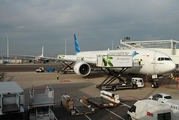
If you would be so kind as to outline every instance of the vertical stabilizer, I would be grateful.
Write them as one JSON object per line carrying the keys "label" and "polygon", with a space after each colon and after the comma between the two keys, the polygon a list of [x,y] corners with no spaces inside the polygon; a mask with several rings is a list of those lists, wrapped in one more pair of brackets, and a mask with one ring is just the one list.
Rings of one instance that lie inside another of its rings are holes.
{"label": "vertical stabilizer", "polygon": [[74,39],[75,45],[76,55],[79,51],[80,53],[80,50],[77,39],[76,40],[76,35],[74,33]]}
{"label": "vertical stabilizer", "polygon": [[43,57],[44,46],[42,46],[42,52],[41,57]]}

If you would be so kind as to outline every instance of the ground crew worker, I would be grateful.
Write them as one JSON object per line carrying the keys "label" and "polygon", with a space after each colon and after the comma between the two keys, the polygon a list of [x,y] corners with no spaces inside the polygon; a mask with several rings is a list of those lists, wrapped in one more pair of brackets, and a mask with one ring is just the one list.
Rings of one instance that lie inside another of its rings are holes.
{"label": "ground crew worker", "polygon": [[140,66],[141,65],[141,61],[143,60],[139,59],[138,61]]}
{"label": "ground crew worker", "polygon": [[59,79],[59,75],[57,73],[57,81]]}
{"label": "ground crew worker", "polygon": [[83,57],[80,59],[83,60],[85,58]]}

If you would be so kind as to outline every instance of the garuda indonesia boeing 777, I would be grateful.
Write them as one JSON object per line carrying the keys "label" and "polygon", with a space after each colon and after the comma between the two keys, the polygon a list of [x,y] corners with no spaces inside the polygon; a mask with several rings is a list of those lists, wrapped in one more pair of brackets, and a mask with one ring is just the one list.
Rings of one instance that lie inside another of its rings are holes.
{"label": "garuda indonesia boeing 777", "polygon": [[[138,49],[118,50],[114,50],[94,51],[81,52],[79,48],[78,42],[77,41],[76,36],[74,33],[75,47],[76,51],[76,55],[72,55],[74,56],[73,58],[71,54],[70,57],[64,55],[63,57],[59,56],[59,58],[54,58],[58,60],[59,60],[75,62],[74,68],[73,68],[75,73],[82,76],[88,76],[91,72],[91,68],[95,68],[97,63],[97,56],[100,55],[104,55],[108,56],[113,55],[119,56],[126,55],[131,55],[133,63],[136,61],[137,61],[142,58],[141,65],[135,66],[130,67],[132,68],[127,69],[127,72],[136,74],[149,75],[153,76],[153,78],[157,78],[157,75],[162,75],[169,72],[173,71],[175,68],[175,64],[169,56],[162,52],[150,49]],[[108,68],[111,70],[119,71],[123,68],[112,67]]]}
{"label": "garuda indonesia boeing 777", "polygon": [[[94,51],[81,52],[79,48],[78,42],[77,41],[75,33],[74,36],[76,53],[75,55],[70,55],[70,57],[67,56],[69,55],[61,55],[57,57],[59,58],[43,57],[41,58],[50,59],[65,61],[73,62],[75,63],[74,68],[73,67],[75,73],[82,76],[88,76],[91,72],[91,68],[96,68],[97,60],[97,56],[101,55],[105,56],[109,56],[113,55],[118,56],[124,56],[124,55],[128,56],[132,56],[132,61],[133,63],[139,60],[140,59],[142,59],[141,64],[142,65],[135,66],[131,66],[131,67],[127,69],[127,72],[136,74],[149,75],[156,79],[158,75],[160,75],[173,71],[175,68],[175,64],[169,56],[164,53],[155,50],[149,49],[138,49],[118,50],[114,50]],[[121,71],[122,67],[111,67],[107,70],[110,70]]]}

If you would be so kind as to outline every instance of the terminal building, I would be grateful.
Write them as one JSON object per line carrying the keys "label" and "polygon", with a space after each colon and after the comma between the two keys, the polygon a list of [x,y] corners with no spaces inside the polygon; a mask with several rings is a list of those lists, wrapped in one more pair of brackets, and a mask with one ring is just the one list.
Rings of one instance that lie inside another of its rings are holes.
{"label": "terminal building", "polygon": [[146,41],[148,40],[144,41],[129,41],[130,38],[128,37],[123,40],[120,40],[120,44],[124,45],[127,47],[122,47],[118,46],[117,49],[127,49],[142,48],[147,48],[155,50],[160,51],[170,56],[173,61],[174,61],[177,66],[179,65],[179,49],[177,49],[177,43],[179,43],[179,41],[173,40],[174,39],[168,40],[154,40]]}

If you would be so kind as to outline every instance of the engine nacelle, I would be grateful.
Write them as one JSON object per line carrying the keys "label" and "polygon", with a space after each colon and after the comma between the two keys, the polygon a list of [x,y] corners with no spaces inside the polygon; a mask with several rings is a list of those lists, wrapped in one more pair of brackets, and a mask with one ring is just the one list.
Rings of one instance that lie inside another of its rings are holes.
{"label": "engine nacelle", "polygon": [[88,76],[90,74],[91,70],[91,68],[89,64],[83,61],[81,62],[79,62],[75,64],[74,68],[74,72],[79,75],[84,76]]}

